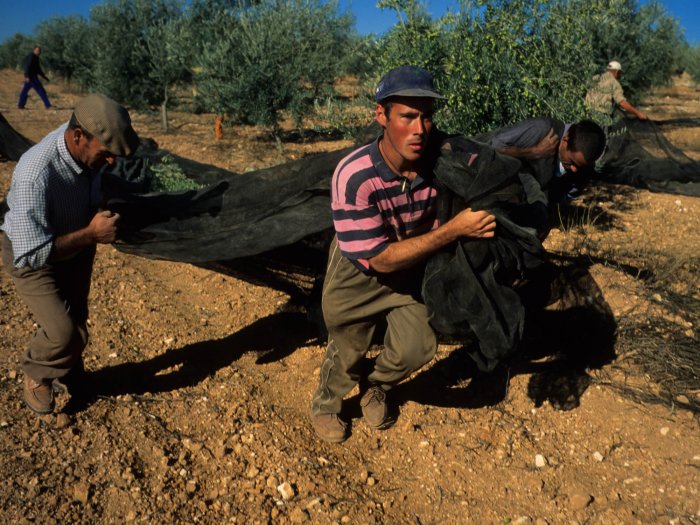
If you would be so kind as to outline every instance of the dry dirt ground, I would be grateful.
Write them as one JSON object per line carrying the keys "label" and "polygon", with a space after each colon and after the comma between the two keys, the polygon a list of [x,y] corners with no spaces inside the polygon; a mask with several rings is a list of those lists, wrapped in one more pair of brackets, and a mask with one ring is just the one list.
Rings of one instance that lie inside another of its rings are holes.
{"label": "dry dirt ground", "polygon": [[[342,445],[319,443],[308,421],[308,410],[324,348],[304,313],[289,305],[286,294],[191,265],[127,256],[111,246],[99,246],[90,304],[90,341],[85,360],[95,395],[81,403],[59,398],[63,413],[38,418],[22,405],[18,357],[36,327],[4,270],[0,274],[0,523],[376,523],[691,524],[700,522],[700,439],[697,410],[700,392],[689,389],[674,398],[645,370],[640,348],[680,344],[698,354],[698,312],[672,308],[665,289],[651,294],[639,270],[647,259],[663,256],[678,263],[667,272],[673,292],[698,307],[697,266],[700,244],[700,199],[620,187],[596,186],[585,195],[597,217],[605,215],[605,229],[584,213],[581,225],[553,230],[546,247],[561,256],[592,253],[584,302],[607,305],[615,323],[612,327],[597,317],[568,316],[563,301],[541,317],[529,340],[545,350],[490,376],[477,375],[463,347],[443,344],[434,362],[394,390],[400,413],[396,426],[380,432],[370,430],[358,416],[356,391],[346,404],[353,435]],[[214,141],[212,115],[171,114],[172,132],[160,132],[158,114],[134,113],[135,129],[176,154],[239,172],[275,164],[283,160],[261,131],[248,127],[227,127],[223,141]],[[36,142],[68,118],[78,96],[60,83],[47,84],[55,110],[45,111],[33,92],[26,111],[15,109],[21,78],[17,72],[0,70],[0,111],[15,129]],[[700,90],[686,79],[679,79],[640,106],[654,118],[676,122],[663,127],[670,139],[700,160]],[[287,143],[284,158],[347,146],[347,140]],[[0,194],[7,192],[15,162],[0,163]],[[557,359],[573,347],[578,357]]]}

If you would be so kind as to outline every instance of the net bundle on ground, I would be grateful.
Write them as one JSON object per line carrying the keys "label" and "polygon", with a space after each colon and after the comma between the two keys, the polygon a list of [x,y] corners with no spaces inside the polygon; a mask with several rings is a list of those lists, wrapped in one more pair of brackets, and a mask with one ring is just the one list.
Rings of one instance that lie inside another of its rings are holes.
{"label": "net bundle on ground", "polygon": [[[661,127],[676,121],[657,122],[624,117],[608,129],[607,148],[600,162],[599,176],[605,181],[647,189],[651,191],[694,196],[700,196],[700,162],[694,160],[673,144],[662,134]],[[700,119],[690,119],[683,122],[693,127],[700,127]]]}

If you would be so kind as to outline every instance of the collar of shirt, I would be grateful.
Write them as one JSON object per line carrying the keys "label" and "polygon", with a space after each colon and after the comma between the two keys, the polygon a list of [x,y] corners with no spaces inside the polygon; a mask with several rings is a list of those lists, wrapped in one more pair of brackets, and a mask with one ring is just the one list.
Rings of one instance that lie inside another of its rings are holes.
{"label": "collar of shirt", "polygon": [[[560,177],[564,176],[567,173],[566,170],[562,164],[560,160],[559,154],[557,151],[558,171],[555,175],[555,176]],[[564,128],[563,135],[563,136],[567,134],[571,125],[570,123],[566,123]]]}
{"label": "collar of shirt", "polygon": [[[396,181],[396,180],[404,182],[408,180],[404,177],[397,174],[390,169],[383,158],[379,150],[379,143],[381,136],[369,144],[369,153],[374,167],[377,172],[384,181],[389,182]],[[409,186],[411,190],[421,186],[426,180],[418,173]]]}
{"label": "collar of shirt", "polygon": [[[81,174],[84,170],[76,161],[71,155],[67,147],[65,139],[65,135],[63,135],[57,139],[57,146],[58,152],[63,161],[77,174]],[[64,133],[67,128],[67,123],[64,131]]]}

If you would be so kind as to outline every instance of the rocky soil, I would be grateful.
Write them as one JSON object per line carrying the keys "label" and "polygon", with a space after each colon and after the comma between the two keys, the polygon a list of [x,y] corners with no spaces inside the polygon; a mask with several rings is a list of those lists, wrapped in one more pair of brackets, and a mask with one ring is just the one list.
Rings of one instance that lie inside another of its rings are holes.
{"label": "rocky soil", "polygon": [[[590,255],[588,267],[570,280],[586,293],[566,297],[537,316],[528,335],[527,354],[494,375],[477,374],[464,347],[443,343],[434,362],[394,390],[400,414],[394,428],[372,432],[359,417],[357,392],[346,402],[346,416],[352,419],[352,436],[342,445],[318,442],[307,417],[324,348],[316,328],[286,294],[196,266],[127,256],[112,246],[99,246],[90,301],[90,343],[85,357],[93,395],[83,400],[59,398],[60,413],[39,418],[23,407],[18,357],[36,327],[5,272],[0,272],[0,519],[1,523],[276,523],[426,524],[430,523],[611,524],[691,524],[700,522],[700,434],[698,426],[699,391],[679,388],[645,365],[644,349],[672,352],[677,346],[698,354],[698,261],[700,257],[700,199],[601,185],[587,191],[578,224],[553,230],[546,246],[561,258]],[[223,141],[214,141],[213,115],[171,114],[172,132],[161,132],[158,114],[134,113],[135,129],[176,154],[240,172],[351,144],[347,141],[319,140],[286,144],[283,159],[263,131],[250,127],[226,127]],[[0,70],[0,111],[15,129],[36,141],[66,120],[79,96],[62,84],[47,85],[55,109],[46,111],[33,93],[24,112],[15,108],[22,75]],[[662,126],[669,139],[700,160],[700,90],[683,77],[640,106],[655,119],[677,122]],[[665,288],[651,289],[642,269],[665,270]],[[6,194],[15,162],[0,163],[0,194]],[[577,307],[592,304],[597,307],[582,317]],[[696,309],[676,308],[680,297]],[[698,384],[697,368],[688,371]],[[612,328],[604,315],[614,316]]]}

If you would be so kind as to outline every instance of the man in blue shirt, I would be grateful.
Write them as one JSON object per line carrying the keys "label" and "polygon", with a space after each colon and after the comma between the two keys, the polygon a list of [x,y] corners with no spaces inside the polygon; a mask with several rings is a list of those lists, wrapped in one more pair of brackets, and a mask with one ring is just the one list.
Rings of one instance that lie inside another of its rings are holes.
{"label": "man in blue shirt", "polygon": [[29,408],[38,413],[50,413],[54,407],[54,389],[66,388],[65,381],[72,371],[75,377],[83,371],[82,354],[88,339],[86,323],[88,316],[87,302],[96,244],[114,242],[119,215],[107,210],[98,211],[100,203],[100,168],[113,162],[117,156],[131,156],[140,143],[126,109],[103,95],[94,94],[86,97],[77,104],[69,122],[49,134],[21,157],[14,171],[7,203],[9,208],[2,225],[5,235],[2,250],[3,263],[15,284],[17,292],[32,313],[39,328],[21,358],[21,366],[24,372],[24,399]]}

